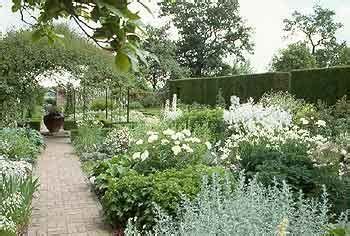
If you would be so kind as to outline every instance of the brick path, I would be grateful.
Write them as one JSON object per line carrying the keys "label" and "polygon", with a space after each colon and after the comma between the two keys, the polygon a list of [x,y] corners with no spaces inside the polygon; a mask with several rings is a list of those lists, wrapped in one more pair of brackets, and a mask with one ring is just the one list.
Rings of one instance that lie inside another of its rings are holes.
{"label": "brick path", "polygon": [[95,196],[91,191],[86,181],[86,178],[82,172],[78,158],[73,153],[73,149],[67,138],[56,138],[50,137],[46,139],[47,148],[39,158],[35,172],[35,175],[39,177],[40,185],[40,189],[37,197],[33,202],[33,210],[31,222],[28,232],[28,236],[65,235],[72,235],[76,236],[85,235],[89,236],[91,235],[102,236],[111,234],[107,227],[103,224],[102,219],[101,207]]}

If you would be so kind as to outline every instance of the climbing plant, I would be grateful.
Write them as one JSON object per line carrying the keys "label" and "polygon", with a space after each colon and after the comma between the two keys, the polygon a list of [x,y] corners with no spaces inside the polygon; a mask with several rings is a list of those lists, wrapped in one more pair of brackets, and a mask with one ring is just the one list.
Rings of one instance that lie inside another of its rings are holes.
{"label": "climbing plant", "polygon": [[32,37],[35,31],[30,30],[10,31],[0,42],[0,101],[2,122],[7,123],[20,119],[20,115],[23,110],[30,106],[32,99],[40,88],[39,83],[39,75],[47,75],[52,72],[68,71],[76,78],[89,83],[105,83],[105,80],[111,80],[118,81],[125,80],[126,77],[120,76],[114,66],[112,54],[101,49],[74,32],[64,25],[59,25],[54,29],[64,36],[61,43],[50,44],[46,39],[41,39],[37,42],[32,42]]}

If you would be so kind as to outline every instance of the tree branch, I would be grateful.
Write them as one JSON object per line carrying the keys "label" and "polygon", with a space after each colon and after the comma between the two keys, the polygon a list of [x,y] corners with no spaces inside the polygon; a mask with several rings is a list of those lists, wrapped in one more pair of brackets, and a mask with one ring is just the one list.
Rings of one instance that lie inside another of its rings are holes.
{"label": "tree branch", "polygon": [[87,37],[94,41],[99,47],[105,50],[111,51],[115,51],[111,48],[109,48],[101,45],[99,40],[97,40],[92,36],[88,33],[86,31],[82,25],[81,25],[79,20],[75,17],[77,16],[72,15],[73,20],[74,20],[79,27],[84,33]]}

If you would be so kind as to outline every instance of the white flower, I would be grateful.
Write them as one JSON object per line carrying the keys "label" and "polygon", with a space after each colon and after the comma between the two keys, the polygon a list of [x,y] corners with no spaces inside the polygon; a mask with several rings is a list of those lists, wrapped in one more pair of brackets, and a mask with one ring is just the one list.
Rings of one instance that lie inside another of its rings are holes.
{"label": "white flower", "polygon": [[183,144],[181,148],[185,150],[185,151],[189,153],[193,153],[193,149],[187,144]]}
{"label": "white flower", "polygon": [[143,143],[143,141],[144,140],[140,139],[135,143],[138,145],[142,145]]}
{"label": "white flower", "polygon": [[153,142],[158,140],[158,135],[154,134],[151,134],[153,135],[149,136],[148,141],[149,143],[153,143]]}
{"label": "white flower", "polygon": [[148,150],[145,150],[141,155],[141,159],[142,161],[146,160],[149,156],[149,154]]}
{"label": "white flower", "polygon": [[184,129],[182,132],[183,134],[189,137],[190,135],[191,137],[191,131],[187,129]]}
{"label": "white flower", "polygon": [[175,145],[180,145],[180,141],[175,141],[175,143],[174,141]]}
{"label": "white flower", "polygon": [[175,146],[174,146],[171,148],[175,156],[179,154],[181,151],[181,147],[177,145]]}
{"label": "white flower", "polygon": [[209,142],[205,142],[206,147],[207,145],[207,147],[209,151],[212,147],[212,144]]}
{"label": "white flower", "polygon": [[145,134],[150,135],[157,135],[158,133],[159,132],[149,131]]}
{"label": "white flower", "polygon": [[132,158],[135,160],[140,158],[141,154],[141,152],[137,152],[133,154]]}
{"label": "white flower", "polygon": [[347,153],[348,152],[344,149],[342,149],[340,153],[345,156]]}
{"label": "white flower", "polygon": [[164,133],[162,134],[166,135],[171,136],[175,134],[175,131],[170,129],[168,129],[162,132]]}
{"label": "white flower", "polygon": [[307,119],[303,118],[302,119],[301,117],[300,122],[302,122],[303,125],[305,125],[309,124],[309,121]]}
{"label": "white flower", "polygon": [[169,143],[170,141],[166,139],[162,139],[161,142],[162,145],[165,145]]}
{"label": "white flower", "polygon": [[322,120],[318,120],[315,124],[319,127],[325,127],[326,126],[326,122]]}

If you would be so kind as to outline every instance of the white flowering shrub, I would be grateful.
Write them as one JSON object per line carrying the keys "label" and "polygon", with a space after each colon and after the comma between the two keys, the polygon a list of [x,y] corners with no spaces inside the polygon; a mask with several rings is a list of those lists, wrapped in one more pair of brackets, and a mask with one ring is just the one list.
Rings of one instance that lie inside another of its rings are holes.
{"label": "white flowering shrub", "polygon": [[[126,235],[228,235],[264,235],[268,236],[283,235],[325,235],[330,227],[332,229],[330,210],[327,198],[327,194],[324,192],[319,201],[305,199],[302,194],[296,199],[288,184],[275,182],[271,187],[265,187],[260,184],[254,179],[247,183],[246,179],[241,176],[237,187],[233,188],[231,182],[227,181],[222,185],[215,176],[210,181],[204,179],[202,190],[194,201],[185,200],[178,210],[177,218],[170,217],[159,210],[158,220],[152,231],[148,232],[139,232],[133,222],[133,220],[130,220],[126,231]],[[343,220],[340,224],[344,224]]]}
{"label": "white flowering shrub", "polygon": [[129,147],[130,140],[130,136],[128,128],[122,128],[120,129],[115,129],[109,132],[103,142],[100,148],[100,152],[106,153],[110,155],[114,155],[119,154],[126,153]]}
{"label": "white flowering shrub", "polygon": [[182,110],[177,107],[177,96],[178,95],[174,94],[171,106],[169,100],[166,100],[165,106],[163,112],[163,118],[164,120],[168,120],[173,121],[182,116],[183,113]]}
{"label": "white flowering shrub", "polygon": [[177,131],[170,129],[158,131],[150,131],[146,133],[145,137],[137,140],[134,140],[132,144],[132,148],[129,153],[131,158],[135,163],[136,169],[145,172],[151,172],[155,170],[162,170],[175,167],[176,168],[180,168],[190,164],[197,164],[202,162],[205,155],[211,148],[211,144],[192,135],[191,131],[187,130]]}
{"label": "white flowering shrub", "polygon": [[76,121],[78,128],[85,127],[97,128],[101,128],[103,127],[103,123],[96,117],[96,112],[90,111],[88,112],[86,112],[85,115],[82,113],[78,113],[76,116]]}
{"label": "white flowering shrub", "polygon": [[[224,119],[229,125],[228,129],[230,134],[228,138],[224,141],[224,145],[220,147],[220,161],[232,163],[236,163],[241,160],[242,156],[250,153],[246,151],[259,147],[263,147],[271,151],[284,152],[303,152],[310,155],[320,146],[327,142],[327,138],[320,135],[313,135],[307,130],[302,129],[292,124],[292,115],[288,112],[274,106],[266,107],[260,104],[254,104],[252,100],[244,104],[240,104],[238,97],[231,97],[232,107],[224,112]],[[320,120],[319,125],[324,125]]]}

